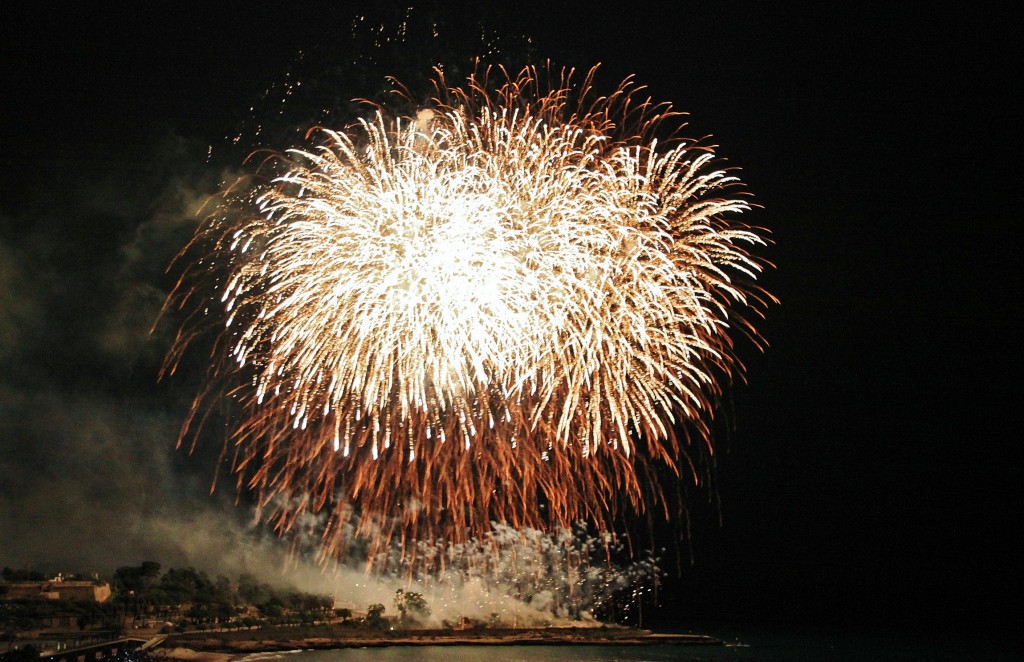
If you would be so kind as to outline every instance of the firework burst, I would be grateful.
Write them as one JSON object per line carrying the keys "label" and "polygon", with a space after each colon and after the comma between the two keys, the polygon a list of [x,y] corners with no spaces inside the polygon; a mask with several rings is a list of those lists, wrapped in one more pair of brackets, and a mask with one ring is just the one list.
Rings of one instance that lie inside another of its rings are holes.
{"label": "firework burst", "polygon": [[265,158],[253,178],[229,189],[180,258],[187,266],[167,305],[188,312],[165,367],[171,373],[208,324],[218,327],[207,379],[181,437],[196,436],[214,402],[228,396],[237,412],[228,429],[239,487],[254,490],[282,534],[305,512],[330,513],[321,546],[325,558],[341,555],[352,533],[387,541],[440,537],[459,541],[487,530],[493,522],[545,530],[586,520],[607,531],[622,515],[667,507],[658,475],[699,478],[691,457],[711,450],[711,417],[725,384],[741,372],[730,333],[758,337],[741,313],[759,313],[772,298],[753,285],[764,264],[748,251],[764,243],[761,233],[731,219],[750,208],[732,172],[718,167],[713,150],[679,138],[679,115],[667,105],[637,100],[639,89],[627,79],[608,97],[591,93],[595,69],[577,83],[572,71],[528,68],[514,75],[479,69],[461,86],[450,85],[438,71],[432,103],[417,110],[400,92],[402,112],[375,106],[372,115],[341,131],[311,130],[311,147]]}

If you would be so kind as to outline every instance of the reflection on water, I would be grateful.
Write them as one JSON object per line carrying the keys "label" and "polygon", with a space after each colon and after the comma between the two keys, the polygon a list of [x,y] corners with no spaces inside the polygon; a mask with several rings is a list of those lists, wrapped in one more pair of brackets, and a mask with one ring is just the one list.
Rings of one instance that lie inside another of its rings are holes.
{"label": "reflection on water", "polygon": [[877,661],[908,662],[1018,661],[1024,659],[1024,647],[1004,641],[980,640],[974,641],[967,637],[937,637],[855,634],[831,635],[766,635],[728,636],[715,633],[726,645],[612,646],[570,645],[461,646],[405,646],[259,654],[246,657],[244,662],[384,662],[406,661],[429,662],[650,662],[682,661],[703,662],[733,661],[798,662],[873,662]]}
{"label": "reflection on water", "polygon": [[[508,646],[411,646],[380,648],[343,649],[328,651],[303,651],[290,654],[277,654],[286,657],[287,662],[379,662],[410,661],[423,662],[479,662],[483,660],[494,662],[578,662],[590,660],[605,662],[629,662],[644,661],[657,662],[677,660],[712,660],[741,659],[727,653],[726,647],[684,646],[645,646],[517,645]],[[722,653],[726,653],[725,657],[717,656]]]}

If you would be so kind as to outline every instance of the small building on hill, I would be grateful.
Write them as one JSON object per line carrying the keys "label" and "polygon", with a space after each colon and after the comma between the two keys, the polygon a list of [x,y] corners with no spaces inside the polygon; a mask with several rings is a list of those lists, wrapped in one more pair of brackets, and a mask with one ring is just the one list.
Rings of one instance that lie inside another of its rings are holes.
{"label": "small building on hill", "polygon": [[90,602],[103,603],[111,598],[111,589],[109,583],[101,581],[64,580],[59,577],[45,581],[21,581],[8,583],[5,598],[10,599],[35,599],[66,600],[80,602]]}

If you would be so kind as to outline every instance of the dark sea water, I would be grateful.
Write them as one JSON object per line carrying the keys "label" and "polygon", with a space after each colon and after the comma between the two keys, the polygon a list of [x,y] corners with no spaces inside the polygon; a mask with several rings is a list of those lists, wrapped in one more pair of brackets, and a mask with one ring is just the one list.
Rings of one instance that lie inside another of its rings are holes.
{"label": "dark sea water", "polygon": [[246,662],[364,662],[378,661],[475,662],[573,662],[593,660],[602,662],[723,661],[891,661],[895,662],[1024,661],[1024,647],[1008,638],[997,641],[990,638],[973,639],[966,634],[914,635],[886,635],[861,633],[784,635],[772,634],[725,635],[721,633],[709,633],[720,638],[726,645],[614,646],[560,645],[556,646],[429,646],[296,651],[253,655],[246,658]]}

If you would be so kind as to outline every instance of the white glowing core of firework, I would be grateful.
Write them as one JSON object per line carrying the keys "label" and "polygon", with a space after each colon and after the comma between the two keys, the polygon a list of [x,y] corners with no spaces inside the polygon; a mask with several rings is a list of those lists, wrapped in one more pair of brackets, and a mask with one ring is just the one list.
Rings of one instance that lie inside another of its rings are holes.
{"label": "white glowing core of firework", "polygon": [[[703,225],[712,214],[746,209],[740,200],[713,200],[694,206],[692,196],[732,181],[721,171],[696,174],[711,155],[690,156],[682,146],[661,155],[627,146],[601,151],[605,137],[513,115],[484,113],[473,119],[451,110],[430,120],[389,125],[382,117],[362,124],[363,140],[328,131],[331,143],[312,152],[292,151],[296,166],[259,199],[264,221],[248,225],[234,241],[240,267],[223,295],[229,311],[239,303],[255,309],[234,350],[240,364],[256,356],[258,398],[286,386],[285,403],[296,428],[305,429],[311,415],[344,409],[347,425],[368,415],[388,448],[393,424],[380,419],[381,412],[398,412],[398,420],[429,411],[426,436],[444,439],[443,418],[458,417],[467,448],[480,426],[493,427],[495,412],[473,400],[486,389],[508,404],[527,392],[535,403],[526,420],[545,409],[563,443],[580,433],[588,454],[611,424],[613,445],[630,451],[630,421],[663,437],[678,410],[687,415],[700,407],[699,385],[712,380],[695,357],[713,350],[705,339],[720,333],[726,322],[704,284],[694,278],[694,265],[722,278],[713,286],[735,298],[722,265],[757,268],[732,242],[759,241],[752,233],[730,230],[711,232]],[[687,233],[707,235],[687,244]],[[677,213],[690,204],[690,217]]]}

